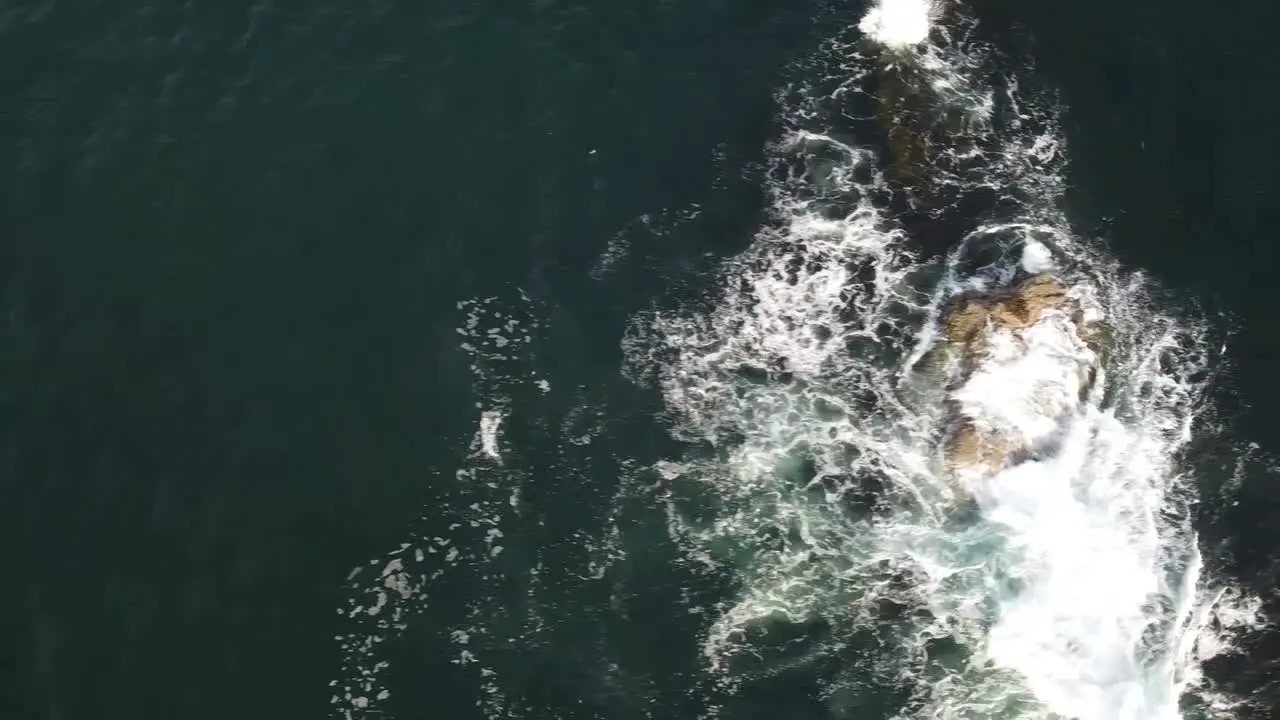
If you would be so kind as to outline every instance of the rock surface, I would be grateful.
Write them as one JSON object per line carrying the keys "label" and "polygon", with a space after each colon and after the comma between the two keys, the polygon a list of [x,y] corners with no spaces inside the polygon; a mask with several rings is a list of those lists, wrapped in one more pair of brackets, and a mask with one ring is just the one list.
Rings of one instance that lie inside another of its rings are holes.
{"label": "rock surface", "polygon": [[[994,333],[1011,330],[1015,337],[1044,320],[1051,313],[1059,313],[1074,321],[1077,327],[1083,327],[1082,313],[1061,282],[1048,274],[1032,276],[1011,289],[978,295],[963,296],[953,301],[941,321],[942,347],[953,361],[952,386],[965,384],[988,355]],[[943,453],[946,466],[953,475],[989,474],[1025,458],[1033,452],[1028,439],[994,429],[984,419],[966,416],[953,395],[948,404],[952,420],[943,443]],[[1039,402],[1038,393],[1061,396],[1062,386],[1047,389],[1039,387],[1012,388],[1013,392],[1025,392],[1024,402],[1033,405]],[[1079,384],[1082,391],[1092,382],[1092,367],[1082,366]],[[1078,333],[1076,337],[1084,337],[1089,333]],[[1052,401],[1045,401],[1046,406],[1054,405]]]}
{"label": "rock surface", "polygon": [[945,450],[948,470],[954,475],[977,473],[982,474],[994,473],[1014,460],[1021,445],[1010,438],[998,433],[982,429],[970,418],[961,417],[953,426]]}
{"label": "rock surface", "polygon": [[1038,323],[1047,312],[1063,309],[1068,301],[1065,289],[1059,281],[1047,274],[1032,276],[1009,291],[976,296],[962,296],[953,302],[943,319],[942,327],[947,343],[954,349],[959,350],[962,357],[971,362],[986,349],[992,331],[1000,329],[1021,330]]}
{"label": "rock surface", "polygon": [[[888,162],[891,177],[902,183],[928,185],[945,161],[938,148],[958,150],[968,141],[966,129],[969,124],[965,111],[939,93],[937,78],[929,63],[921,61],[927,54],[921,44],[949,44],[949,33],[931,33],[933,27],[955,27],[964,13],[960,4],[947,0],[932,0],[923,14],[924,25],[908,24],[913,30],[899,36],[912,42],[888,43],[876,42],[875,94],[878,106],[877,112],[889,151]],[[865,35],[875,40],[883,26],[884,16],[869,14],[859,26]]]}

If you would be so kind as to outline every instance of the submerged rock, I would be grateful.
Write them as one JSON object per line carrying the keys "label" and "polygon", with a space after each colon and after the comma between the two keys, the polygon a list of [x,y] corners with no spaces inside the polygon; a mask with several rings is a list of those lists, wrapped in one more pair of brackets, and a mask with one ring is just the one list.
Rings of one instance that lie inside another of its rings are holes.
{"label": "submerged rock", "polygon": [[949,0],[903,0],[888,9],[878,2],[858,26],[872,44],[876,59],[875,84],[876,110],[887,146],[889,175],[897,181],[909,184],[926,183],[946,164],[941,151],[959,151],[969,142],[966,131],[974,120],[974,111],[962,88],[956,87],[960,77],[939,78],[936,64],[925,61],[929,44],[949,44],[951,32],[934,29],[954,27],[960,18],[960,5]]}

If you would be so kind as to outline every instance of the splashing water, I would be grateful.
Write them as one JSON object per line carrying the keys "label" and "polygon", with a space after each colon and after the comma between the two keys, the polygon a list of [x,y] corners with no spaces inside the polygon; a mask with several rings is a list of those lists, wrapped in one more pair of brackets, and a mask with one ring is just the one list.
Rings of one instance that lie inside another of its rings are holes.
{"label": "splashing water", "polygon": [[878,0],[860,22],[859,29],[866,35],[882,45],[892,48],[905,48],[920,44],[926,40],[930,31],[934,9],[933,0]]}
{"label": "splashing water", "polygon": [[[825,65],[781,93],[785,133],[769,150],[771,221],[740,256],[725,261],[711,301],[637,315],[624,338],[626,376],[661,392],[672,435],[689,445],[683,457],[658,463],[631,490],[648,512],[655,495],[686,571],[733,578],[733,595],[723,602],[688,601],[684,609],[701,624],[702,679],[695,682],[703,717],[737,717],[730,703],[762,682],[796,670],[817,677],[831,716],[948,720],[1163,720],[1237,717],[1248,701],[1214,691],[1199,668],[1261,622],[1259,601],[1206,576],[1189,515],[1196,489],[1181,459],[1205,402],[1206,367],[1216,358],[1208,324],[1194,314],[1157,305],[1148,279],[1123,269],[1100,246],[1077,237],[1057,207],[1065,187],[1065,145],[1050,103],[1021,92],[1014,77],[995,87],[981,64],[993,49],[951,40],[956,28],[937,28],[939,4],[922,0],[879,0],[858,27],[883,57],[863,55],[867,43],[833,41]],[[549,716],[518,681],[531,658],[559,656],[547,628],[597,612],[598,582],[611,583],[610,602],[621,602],[611,568],[626,561],[636,522],[620,522],[622,488],[601,520],[586,518],[572,537],[535,545],[546,534],[525,491],[546,477],[571,478],[592,460],[591,403],[583,402],[555,429],[557,464],[552,472],[532,472],[505,430],[523,420],[512,399],[549,396],[551,383],[532,370],[541,321],[524,293],[509,306],[494,299],[463,302],[462,349],[471,359],[480,411],[470,453],[447,498],[458,518],[440,533],[418,535],[352,575],[343,673],[334,683],[334,718],[390,717],[393,698],[386,649],[418,616],[430,614],[455,657],[448,661],[476,683],[476,708],[491,718]],[[888,179],[879,151],[840,126],[846,98],[875,93],[867,84],[888,70],[944,119],[932,124],[928,191],[953,198],[943,209],[915,212],[921,191]],[[999,290],[1042,272],[1054,275],[1079,313],[1051,312],[1025,328],[995,330],[974,368],[929,361],[946,342],[946,309],[961,294]],[[958,413],[1030,450],[1019,462],[985,472],[955,473],[946,461],[947,428]],[[913,231],[979,193],[1001,197],[1000,208],[955,229],[945,252],[925,252]],[[602,688],[642,688],[618,716],[662,717],[653,692],[606,657],[585,663]],[[465,596],[451,588],[517,586],[528,602]],[[626,254],[626,240],[616,238],[592,274],[602,276]],[[551,587],[574,602],[559,610],[544,600]],[[564,558],[584,547],[587,561],[581,568]],[[535,566],[516,565],[518,552],[537,556]],[[590,487],[585,476],[562,487]]]}
{"label": "splashing water", "polygon": [[[1203,401],[1209,330],[1199,318],[1155,306],[1143,276],[1125,272],[1101,250],[1076,238],[1056,207],[1062,186],[1062,145],[1053,114],[1007,85],[1005,104],[1017,109],[1016,122],[964,127],[968,145],[987,148],[983,162],[941,179],[958,193],[997,189],[1006,200],[1005,216],[982,223],[943,258],[919,257],[887,198],[893,193],[874,152],[836,139],[821,108],[867,76],[868,58],[854,58],[863,65],[836,92],[791,110],[791,130],[773,150],[779,178],[771,187],[776,219],[742,256],[727,263],[714,307],[654,313],[637,319],[626,342],[634,378],[657,383],[674,418],[674,435],[707,448],[665,468],[671,534],[694,559],[731,565],[741,594],[709,630],[703,648],[720,690],[731,694],[754,679],[749,668],[767,647],[751,640],[776,623],[824,623],[834,639],[873,634],[831,693],[878,678],[887,686],[911,687],[900,717],[1146,720],[1179,718],[1182,697],[1195,694],[1208,713],[1231,705],[1205,688],[1199,664],[1230,647],[1231,630],[1259,622],[1250,601],[1207,582],[1188,513],[1195,489],[1178,462]],[[1084,311],[1075,319],[1053,312],[1023,331],[997,331],[979,367],[967,374],[930,371],[917,362],[942,341],[938,321],[951,299],[966,291],[996,289],[1043,271],[1055,273]],[[1037,448],[1030,460],[957,483],[940,456],[949,400],[976,423]],[[899,48],[926,40],[930,5],[908,0],[877,4],[860,29],[883,46]],[[923,48],[933,86],[972,86],[966,63],[946,64],[948,48]],[[811,651],[819,657],[845,645],[842,640]],[[1106,328],[1086,344],[1086,325]],[[711,487],[713,513],[700,495]]]}

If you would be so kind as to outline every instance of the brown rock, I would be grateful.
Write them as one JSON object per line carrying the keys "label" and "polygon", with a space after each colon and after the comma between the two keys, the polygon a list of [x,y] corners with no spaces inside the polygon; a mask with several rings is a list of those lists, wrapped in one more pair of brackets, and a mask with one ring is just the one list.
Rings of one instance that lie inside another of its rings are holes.
{"label": "brown rock", "polygon": [[1064,287],[1050,275],[1035,275],[1009,291],[979,295],[964,296],[954,301],[943,317],[942,324],[943,333],[950,348],[958,353],[964,367],[970,369],[986,348],[990,330],[1002,328],[1016,330],[1027,328],[1039,322],[1047,312],[1063,307],[1067,300]]}
{"label": "brown rock", "polygon": [[[941,324],[947,352],[959,357],[959,376],[952,380],[962,383],[976,366],[987,345],[992,331],[998,329],[1021,330],[1036,324],[1049,312],[1062,309],[1068,311],[1078,320],[1080,315],[1078,308],[1068,307],[1069,299],[1062,284],[1050,275],[1036,275],[1007,291],[960,297],[946,311]],[[973,419],[959,414],[959,407],[953,407],[952,427],[944,443],[944,459],[949,471],[956,474],[978,471],[985,473],[996,472],[1007,464],[1018,461],[1027,451],[1020,439],[980,428]]]}
{"label": "brown rock", "polygon": [[988,322],[997,327],[1020,329],[1028,327],[1039,321],[1046,312],[1062,307],[1066,300],[1065,288],[1053,277],[1042,274],[1029,278],[1010,291],[980,296],[968,296],[958,299],[947,312],[944,318],[945,333],[949,343],[970,343],[977,334],[986,328]]}
{"label": "brown rock", "polygon": [[970,418],[961,418],[952,430],[946,445],[945,454],[948,470],[953,473],[963,473],[971,471],[992,472],[1000,470],[1012,457],[1018,449],[1015,443],[995,433],[983,431]]}

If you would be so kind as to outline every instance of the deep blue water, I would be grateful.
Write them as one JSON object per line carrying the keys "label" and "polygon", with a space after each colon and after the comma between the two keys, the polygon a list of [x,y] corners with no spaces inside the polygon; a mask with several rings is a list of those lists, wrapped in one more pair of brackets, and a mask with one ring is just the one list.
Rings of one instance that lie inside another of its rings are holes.
{"label": "deep blue water", "polygon": [[[493,577],[457,575],[395,649],[396,718],[478,718],[475,670],[452,663],[459,649],[446,633],[482,611],[494,635],[526,633],[531,616],[550,622],[535,644],[491,642],[488,657],[531,717],[696,717],[698,619],[681,615],[682,592],[696,584],[672,567],[660,518],[632,529],[626,574],[601,587],[577,579],[592,552],[582,541],[608,528],[624,460],[651,461],[670,451],[657,396],[621,378],[619,340],[628,317],[664,296],[700,293],[715,262],[743,248],[762,218],[761,154],[777,128],[774,94],[821,41],[862,16],[860,2],[392,2],[143,4],[107,1],[0,6],[0,477],[10,581],[3,596],[8,670],[0,698],[15,718],[319,718],[331,712],[329,681],[340,675],[348,572],[415,534],[426,538],[470,517],[463,501],[483,494],[453,474],[469,451],[481,392],[503,392],[531,412],[507,425],[507,439],[532,477]],[[1035,57],[1038,79],[1060,90],[1072,160],[1069,212],[1078,228],[1104,237],[1118,255],[1234,327],[1220,403],[1233,436],[1260,445],[1242,488],[1226,498],[1207,487],[1201,529],[1218,566],[1263,592],[1280,582],[1280,496],[1268,467],[1280,444],[1270,409],[1280,395],[1272,278],[1280,258],[1271,227],[1280,110],[1271,88],[1280,59],[1263,2],[973,2],[973,12],[1012,51]],[[519,371],[537,370],[552,392],[490,380],[479,388],[456,331],[468,300],[487,297],[543,323]],[[833,705],[794,677],[760,683],[728,710],[732,717],[824,717]],[[1273,692],[1280,647],[1260,637],[1249,658],[1223,661],[1218,673],[1244,691]],[[598,409],[604,435],[567,453],[553,439]],[[600,255],[612,242],[626,251],[603,269]],[[711,603],[723,589],[707,580],[695,592]],[[524,570],[540,562],[547,570],[535,584]],[[847,717],[880,717],[846,705]]]}

